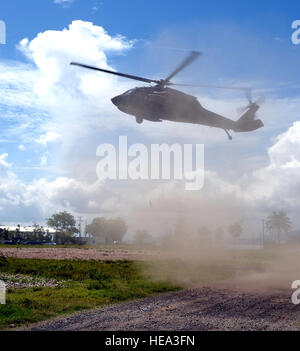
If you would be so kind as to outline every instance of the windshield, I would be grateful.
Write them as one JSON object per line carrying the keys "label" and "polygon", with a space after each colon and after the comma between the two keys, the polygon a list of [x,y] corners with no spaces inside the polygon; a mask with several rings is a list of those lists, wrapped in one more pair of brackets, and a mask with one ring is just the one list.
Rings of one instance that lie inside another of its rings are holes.
{"label": "windshield", "polygon": [[127,91],[122,95],[126,96],[131,94],[135,89],[131,89]]}

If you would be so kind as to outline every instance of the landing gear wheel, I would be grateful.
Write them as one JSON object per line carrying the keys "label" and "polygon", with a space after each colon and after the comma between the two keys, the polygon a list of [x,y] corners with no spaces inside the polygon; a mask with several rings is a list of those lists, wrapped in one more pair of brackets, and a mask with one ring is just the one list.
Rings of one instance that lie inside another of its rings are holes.
{"label": "landing gear wheel", "polygon": [[136,117],[136,121],[138,124],[142,124],[143,122],[143,118],[141,117]]}
{"label": "landing gear wheel", "polygon": [[224,130],[226,133],[230,141],[231,140],[233,139],[231,135],[229,134],[228,130],[224,129]]}

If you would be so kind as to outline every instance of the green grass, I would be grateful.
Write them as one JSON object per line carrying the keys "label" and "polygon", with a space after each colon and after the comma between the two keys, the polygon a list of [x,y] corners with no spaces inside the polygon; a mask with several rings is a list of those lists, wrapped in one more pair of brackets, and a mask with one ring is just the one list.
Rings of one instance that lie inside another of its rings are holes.
{"label": "green grass", "polygon": [[264,270],[266,265],[277,261],[282,253],[282,248],[262,251],[238,250],[205,254],[205,250],[193,252],[189,257],[179,255],[169,259],[162,259],[151,262],[113,261],[29,259],[6,258],[0,256],[0,272],[5,272],[11,274],[24,274],[35,277],[41,277],[67,281],[62,287],[52,288],[30,288],[8,291],[6,305],[0,305],[0,329],[8,328],[12,323],[16,326],[35,322],[81,310],[153,295],[159,293],[179,290],[182,287],[188,287],[208,285],[219,280],[226,280],[253,272],[260,272]]}
{"label": "green grass", "polygon": [[178,290],[180,287],[159,279],[155,280],[144,274],[144,263],[128,261],[109,261],[101,262],[97,261],[67,260],[21,259],[0,257],[0,271],[10,273],[17,273],[49,278],[53,278],[57,280],[70,280],[63,287],[51,288],[28,288],[16,290],[7,290],[7,305],[0,305],[0,329],[8,328],[12,323],[16,326],[39,321],[54,317],[58,315],[66,314],[81,310],[148,296],[160,293]]}

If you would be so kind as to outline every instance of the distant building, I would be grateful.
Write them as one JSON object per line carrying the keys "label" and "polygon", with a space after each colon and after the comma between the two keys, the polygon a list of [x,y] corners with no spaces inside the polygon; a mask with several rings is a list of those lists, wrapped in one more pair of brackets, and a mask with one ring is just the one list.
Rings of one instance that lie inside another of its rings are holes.
{"label": "distant building", "polygon": [[[3,230],[8,230],[9,232],[13,232],[18,231],[25,234],[28,233],[33,233],[35,228],[31,226],[24,227],[22,226],[0,226],[0,231]],[[44,229],[45,233],[54,234],[56,233],[56,230],[52,228],[44,227],[43,226],[43,231]]]}
{"label": "distant building", "polygon": [[[34,233],[35,228],[32,226],[0,226],[0,233],[5,230],[9,231],[7,232],[11,232],[15,233],[17,232],[23,237],[24,237],[29,234],[29,235]],[[56,230],[52,228],[47,227],[43,227],[43,230],[45,234],[50,234],[52,238],[52,242],[53,241]]]}

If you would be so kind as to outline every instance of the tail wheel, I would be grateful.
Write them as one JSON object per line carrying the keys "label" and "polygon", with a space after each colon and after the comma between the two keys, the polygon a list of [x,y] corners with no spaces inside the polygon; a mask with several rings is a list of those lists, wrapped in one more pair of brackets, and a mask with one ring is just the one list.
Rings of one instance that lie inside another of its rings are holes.
{"label": "tail wheel", "polygon": [[225,131],[227,135],[229,140],[232,140],[233,139],[231,135],[229,134],[228,130],[224,129],[224,131]]}
{"label": "tail wheel", "polygon": [[136,117],[136,121],[138,124],[142,124],[143,122],[143,118],[141,117]]}

